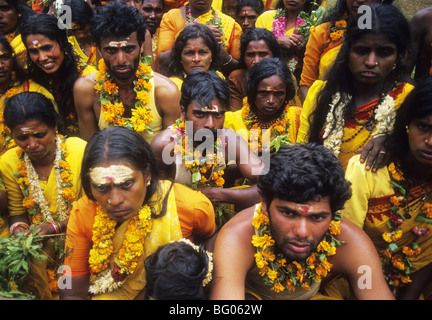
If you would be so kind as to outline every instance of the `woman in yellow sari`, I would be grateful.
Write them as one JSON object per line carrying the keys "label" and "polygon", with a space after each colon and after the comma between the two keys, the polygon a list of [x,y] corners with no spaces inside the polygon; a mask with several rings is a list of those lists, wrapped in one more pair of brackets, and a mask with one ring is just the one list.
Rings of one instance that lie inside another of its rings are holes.
{"label": "woman in yellow sari", "polygon": [[9,150],[0,158],[0,172],[8,197],[8,205],[10,228],[10,235],[18,235],[23,232],[27,234],[32,230],[39,229],[39,235],[44,236],[51,235],[49,240],[44,243],[43,252],[49,255],[51,259],[40,261],[35,259],[29,267],[31,274],[27,277],[22,290],[33,294],[39,299],[53,299],[58,291],[57,280],[57,269],[61,264],[61,257],[63,253],[62,239],[59,234],[65,232],[73,202],[81,196],[81,161],[85,145],[85,141],[77,137],[65,138],[57,133],[58,114],[55,110],[51,101],[42,94],[35,92],[22,92],[9,99],[4,110],[4,120],[11,132],[17,147]]}
{"label": "woman in yellow sari", "polygon": [[399,299],[418,299],[421,293],[426,298],[432,298],[432,283],[428,266],[432,260],[432,191],[432,77],[420,82],[413,89],[397,112],[394,129],[386,142],[388,157],[387,165],[374,173],[365,170],[357,155],[351,159],[346,170],[346,178],[352,182],[352,198],[345,203],[343,215],[365,230],[374,243],[381,258],[386,280]]}
{"label": "woman in yellow sari", "polygon": [[[326,73],[331,67],[336,58],[344,39],[344,35],[346,28],[348,22],[354,18],[357,13],[359,4],[355,1],[351,0],[338,0],[333,8],[328,11],[328,15],[323,23],[310,28],[310,35],[306,47],[304,57],[304,63],[299,84],[300,86],[300,95],[303,102],[308,90],[315,80],[323,80]],[[361,4],[374,3],[392,4],[393,0],[366,0]]]}
{"label": "woman in yellow sari", "polygon": [[402,81],[402,64],[410,37],[408,23],[400,11],[393,6],[373,4],[369,5],[372,12],[371,28],[361,29],[358,23],[359,16],[350,24],[346,32],[346,37],[335,64],[329,73],[327,81],[316,81],[309,91],[304,103],[297,142],[317,142],[323,144],[337,155],[345,168],[350,158],[357,152],[361,152],[362,161],[367,158],[366,170],[372,168],[373,172],[382,165],[385,158],[385,150],[382,143],[386,135],[391,132],[393,123],[392,112],[398,108],[405,97],[413,87],[409,84]]}

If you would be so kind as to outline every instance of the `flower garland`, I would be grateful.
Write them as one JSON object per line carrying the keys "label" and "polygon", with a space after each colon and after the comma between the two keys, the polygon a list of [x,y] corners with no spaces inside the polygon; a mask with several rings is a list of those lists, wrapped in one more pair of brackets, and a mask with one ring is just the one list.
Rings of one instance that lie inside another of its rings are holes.
{"label": "flower garland", "polygon": [[[52,222],[54,220],[49,210],[49,206],[41,188],[38,175],[31,162],[28,156],[23,149],[18,148],[17,153],[19,160],[17,167],[17,172],[13,175],[18,178],[18,182],[23,196],[23,206],[27,208],[33,224],[38,224],[45,221]],[[54,162],[56,183],[57,199],[57,204],[58,220],[62,221],[68,218],[75,196],[72,189],[73,185],[72,183],[73,177],[70,167],[66,160],[68,153],[65,144],[65,140],[59,133],[56,137],[56,152]]]}
{"label": "flower garland", "polygon": [[343,38],[344,36],[347,25],[348,15],[345,15],[342,19],[335,22],[334,26],[330,28],[330,37],[331,41],[336,42]]}
{"label": "flower garland", "polygon": [[[223,177],[224,173],[223,169],[225,166],[225,158],[223,152],[224,144],[220,138],[217,139],[214,145],[214,152],[204,157],[201,155],[200,151],[191,149],[190,148],[192,144],[188,141],[189,137],[185,133],[185,123],[183,119],[177,119],[172,128],[172,134],[171,139],[175,141],[174,153],[181,155],[186,167],[192,174],[192,183],[191,188],[196,189],[201,186],[212,186],[223,187],[225,181]],[[210,171],[210,176],[206,178],[206,173]]]}
{"label": "flower garland", "polygon": [[[327,124],[324,131],[323,138],[325,147],[333,152],[337,156],[339,155],[343,137],[345,124],[344,117],[344,110],[346,106],[351,100],[351,95],[345,95],[342,99],[339,92],[333,95],[333,99],[330,105],[330,109],[327,115],[326,122]],[[395,101],[390,95],[386,95],[382,102],[379,105],[375,106],[374,113],[375,113],[374,120],[377,122],[375,131],[372,136],[376,137],[387,134],[392,131],[395,119]]]}
{"label": "flower garland", "polygon": [[107,68],[103,59],[100,59],[96,80],[95,91],[100,94],[101,110],[102,111],[104,120],[111,126],[123,126],[131,130],[135,130],[139,133],[147,132],[153,134],[149,124],[155,119],[148,106],[150,99],[149,95],[152,89],[152,85],[150,80],[153,76],[150,64],[151,57],[143,57],[140,62],[137,70],[135,74],[134,88],[137,100],[134,106],[135,108],[131,110],[132,115],[129,119],[123,117],[125,110],[122,102],[119,102],[119,96],[118,87],[111,79],[111,75],[107,72]]}
{"label": "flower garland", "polygon": [[[257,115],[253,113],[247,101],[247,98],[243,98],[243,106],[241,110],[241,115],[244,123],[248,130],[248,140],[249,146],[252,151],[256,153],[262,150],[262,125]],[[284,109],[280,116],[273,121],[268,129],[271,130],[271,141],[270,146],[272,143],[277,137],[286,136],[290,124],[288,116],[289,104],[287,104]],[[290,143],[289,139],[287,138],[282,141],[283,145]]]}
{"label": "flower garland", "polygon": [[200,15],[196,20],[192,15],[191,10],[189,6],[187,12],[186,17],[186,21],[185,25],[187,26],[196,24],[200,23],[206,25],[216,25],[221,35],[222,44],[225,49],[227,49],[227,39],[222,25],[222,21],[221,19],[213,8],[208,12],[202,15]]}
{"label": "flower garland", "polygon": [[[384,240],[388,244],[387,248],[381,251],[383,270],[386,281],[395,289],[403,286],[411,281],[410,276],[413,268],[409,257],[417,256],[421,253],[421,249],[417,242],[420,237],[427,236],[430,232],[430,228],[421,228],[415,227],[411,229],[414,237],[410,245],[404,245],[401,250],[396,243],[402,236],[403,232],[401,227],[407,217],[400,211],[403,209],[407,210],[409,206],[407,202],[407,192],[402,185],[404,178],[393,162],[388,167],[391,179],[390,183],[396,192],[396,195],[390,197],[391,208],[390,210],[392,213],[387,224],[389,231],[384,232],[382,236]],[[421,208],[422,213],[417,216],[416,221],[432,223],[432,204],[424,202]]]}
{"label": "flower garland", "polygon": [[324,239],[318,245],[315,251],[303,262],[292,261],[288,264],[282,253],[276,253],[275,242],[270,233],[270,225],[268,217],[262,211],[261,202],[256,208],[252,223],[259,235],[252,235],[252,244],[257,249],[254,256],[257,267],[260,269],[260,274],[263,278],[266,285],[272,286],[271,290],[278,292],[284,291],[293,292],[298,288],[309,290],[311,285],[315,283],[320,283],[327,275],[332,268],[332,264],[328,262],[327,257],[331,256],[336,254],[336,247],[340,246],[343,242],[336,240],[334,236],[340,234],[341,213],[337,212],[331,223]]}
{"label": "flower garland", "polygon": [[148,205],[143,206],[128,223],[125,237],[118,255],[114,260],[113,268],[108,268],[109,262],[109,258],[113,251],[113,237],[115,233],[116,221],[110,218],[98,203],[93,229],[93,235],[92,237],[93,245],[90,251],[89,260],[89,267],[91,276],[90,283],[89,292],[96,295],[101,293],[110,292],[120,287],[124,282],[127,276],[133,273],[138,265],[138,261],[144,251],[144,246],[146,235],[152,230],[151,210]]}

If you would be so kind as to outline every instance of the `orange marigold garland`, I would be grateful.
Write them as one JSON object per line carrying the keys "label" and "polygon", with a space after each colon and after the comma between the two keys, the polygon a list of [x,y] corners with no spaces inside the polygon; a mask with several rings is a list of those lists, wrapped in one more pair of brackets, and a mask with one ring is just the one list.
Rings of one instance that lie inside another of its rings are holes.
{"label": "orange marigold garland", "polygon": [[139,133],[147,132],[151,134],[153,133],[149,125],[155,118],[148,107],[150,100],[150,94],[152,87],[150,80],[153,76],[151,66],[151,57],[142,57],[135,75],[134,85],[134,90],[136,93],[136,100],[134,107],[131,111],[131,118],[122,117],[125,110],[122,102],[119,101],[118,87],[112,80],[111,75],[107,72],[107,68],[103,59],[100,58],[98,72],[96,76],[96,83],[95,88],[96,92],[100,94],[101,110],[105,121],[112,126],[123,126],[131,130],[137,131]]}
{"label": "orange marigold garland", "polygon": [[276,253],[275,242],[270,233],[270,225],[268,217],[262,211],[261,203],[256,206],[252,224],[259,234],[252,236],[252,244],[256,249],[255,258],[255,262],[266,285],[271,286],[271,290],[278,292],[284,291],[293,292],[298,288],[309,290],[314,283],[320,283],[328,274],[331,269],[332,264],[328,262],[327,257],[336,254],[336,248],[344,243],[336,240],[334,236],[340,234],[340,224],[342,217],[340,212],[336,212],[323,241],[322,240],[318,245],[315,251],[303,262],[292,261],[288,263],[282,253]]}
{"label": "orange marigold garland", "polygon": [[[411,263],[410,257],[416,256],[421,253],[421,249],[417,242],[420,237],[427,236],[430,232],[430,228],[421,228],[415,227],[410,230],[414,237],[410,245],[406,245],[401,248],[395,243],[402,237],[403,232],[401,227],[407,217],[402,213],[402,209],[406,209],[410,206],[407,200],[407,192],[402,185],[404,179],[403,174],[393,162],[388,167],[389,173],[391,178],[390,183],[396,193],[389,199],[392,213],[387,224],[389,231],[382,233],[383,240],[389,244],[386,249],[380,251],[385,279],[392,288],[396,289],[403,286],[411,281],[410,276],[414,268]],[[431,212],[432,204],[425,202],[421,207],[421,211],[416,218],[416,221],[432,223]]]}

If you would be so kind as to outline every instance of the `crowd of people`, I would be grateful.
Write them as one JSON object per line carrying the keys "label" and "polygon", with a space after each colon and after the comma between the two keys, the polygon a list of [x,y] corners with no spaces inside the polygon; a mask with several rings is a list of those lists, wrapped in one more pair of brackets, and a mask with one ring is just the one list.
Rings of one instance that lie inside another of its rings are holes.
{"label": "crowd of people", "polygon": [[[290,0],[115,0],[107,1],[88,0],[44,1],[0,0],[0,239],[37,239],[45,259],[38,259],[34,251],[8,271],[11,277],[0,280],[0,298],[23,294],[39,300],[73,299],[116,300],[275,300],[432,299],[432,51],[432,8],[423,8],[409,20],[390,0],[337,0],[333,1]],[[26,274],[18,278],[11,275],[18,265],[25,266]],[[66,23],[61,12],[64,5],[70,8]],[[10,250],[5,241],[0,241],[0,252]]]}

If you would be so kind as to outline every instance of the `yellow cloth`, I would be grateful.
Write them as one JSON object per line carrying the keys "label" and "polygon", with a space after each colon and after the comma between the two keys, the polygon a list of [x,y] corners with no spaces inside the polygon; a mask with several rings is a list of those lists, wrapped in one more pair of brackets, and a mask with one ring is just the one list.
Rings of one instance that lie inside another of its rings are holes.
{"label": "yellow cloth", "polygon": [[[176,76],[171,76],[173,77],[169,77],[170,80],[174,82],[177,86],[180,92],[181,92],[181,88],[183,83],[183,80]],[[221,80],[222,78],[225,82],[225,78],[223,74],[218,71],[215,72],[221,77]]]}
{"label": "yellow cloth", "polygon": [[[359,155],[350,158],[346,171],[346,179],[352,183],[352,198],[346,202],[343,211],[343,216],[349,219],[364,230],[371,239],[378,251],[387,248],[388,243],[383,240],[382,233],[390,231],[387,225],[391,211],[390,197],[396,194],[390,183],[390,176],[387,166],[380,169],[375,173],[365,170],[365,166],[359,162]],[[410,209],[409,213],[412,217],[409,219],[405,219],[401,227],[403,233],[401,238],[396,241],[399,249],[411,243],[415,237],[411,230],[413,227],[424,228],[430,228],[430,224],[423,222],[416,221],[416,217],[420,214],[424,195],[429,193],[425,199],[425,203],[432,203],[432,198],[430,194],[432,187],[418,186],[410,190],[410,195],[415,197],[415,200],[409,202]],[[421,254],[409,258],[416,271],[432,262],[432,236],[422,236],[416,241],[421,249]],[[400,213],[404,214],[406,210],[402,209]]]}
{"label": "yellow cloth", "polygon": [[[151,254],[160,246],[170,242],[181,238],[182,234],[176,208],[175,195],[172,190],[168,196],[167,209],[166,213],[162,218],[152,219],[152,228],[145,238],[144,251],[143,255],[139,258],[137,267],[133,273],[127,277],[124,284],[119,288],[110,293],[101,294],[93,297],[92,299],[101,300],[132,300],[143,289],[146,283],[145,278],[144,259]],[[85,196],[75,203],[68,225],[68,236],[66,242],[66,247],[72,250],[71,254],[66,257],[65,264],[71,265],[72,275],[88,274],[88,264],[89,252],[92,246],[92,238],[94,218],[96,213],[96,204]],[[125,221],[116,230],[113,239],[113,253],[110,257],[110,267],[113,267],[114,259],[117,256],[123,242],[129,221]],[[167,181],[161,181],[161,186],[158,192],[151,198],[149,203],[153,203],[156,213],[161,212],[162,202],[159,200],[164,198],[171,182]]]}
{"label": "yellow cloth", "polygon": [[[241,114],[242,110],[226,112],[225,116],[224,127],[225,127],[234,131],[242,137],[246,141],[248,141],[248,130],[242,118]],[[297,136],[298,129],[300,124],[300,115],[303,110],[299,107],[290,107],[288,110],[289,126],[287,134],[288,139],[293,143],[295,143]],[[264,136],[262,141],[272,141]],[[267,130],[265,134],[269,135],[271,130]]]}
{"label": "yellow cloth", "polygon": [[[0,170],[3,181],[8,194],[8,202],[9,214],[12,216],[20,215],[26,213],[27,209],[22,205],[23,197],[18,181],[14,174],[17,170],[17,165],[19,161],[17,153],[18,146],[8,151],[0,157]],[[67,163],[71,166],[73,191],[77,200],[82,194],[81,176],[80,176],[82,159],[86,142],[79,138],[76,137],[66,138],[66,148],[68,152],[66,159]],[[49,204],[49,209],[53,218],[58,219],[58,212],[56,212],[57,203],[56,198],[57,195],[56,190],[55,168],[53,167],[49,176],[48,181],[40,181],[43,193]]]}
{"label": "yellow cloth", "polygon": [[[256,28],[264,28],[272,32],[273,32],[273,22],[275,19],[275,17],[277,10],[270,10],[263,12],[257,19],[255,25]],[[295,28],[294,27],[287,30],[285,31],[285,35],[288,36],[292,34],[293,34]]]}
{"label": "yellow cloth", "polygon": [[306,47],[304,58],[304,62],[301,76],[300,85],[310,87],[315,80],[323,80],[326,73],[331,67],[336,59],[344,39],[341,39],[336,42],[330,40],[331,29],[330,31],[331,22],[310,27],[310,35]]}
{"label": "yellow cloth", "polygon": [[[156,107],[155,102],[155,96],[154,91],[155,93],[154,82],[154,77],[150,77],[150,82],[152,87],[149,96],[149,102],[147,106],[150,110],[154,117],[153,121],[148,125],[154,133],[150,134],[147,132],[142,133],[143,138],[150,144],[154,137],[161,131],[163,127],[162,118],[159,113]],[[100,130],[102,130],[109,127],[109,124],[105,122],[102,110],[101,111],[98,124]]]}
{"label": "yellow cloth", "polygon": [[[2,216],[0,212],[0,237],[8,237],[9,235],[9,228],[6,216]],[[0,192],[6,192],[6,191],[5,187],[1,178],[0,179]]]}
{"label": "yellow cloth", "polygon": [[27,64],[27,50],[23,42],[22,41],[21,34],[18,34],[10,43],[10,44],[14,51],[17,57],[17,59],[19,63],[22,67],[26,68]]}
{"label": "yellow cloth", "polygon": [[78,41],[75,36],[68,36],[68,41],[72,44],[75,54],[79,57],[79,61],[83,64],[87,65],[92,66],[97,69],[96,52],[96,51],[89,57],[82,49]]}
{"label": "yellow cloth", "polygon": [[[171,49],[174,45],[175,40],[178,35],[184,28],[186,24],[181,12],[180,9],[172,9],[163,15],[160,26],[160,30],[157,47],[158,54]],[[227,40],[225,42],[227,51],[234,59],[238,60],[240,57],[240,37],[242,33],[242,28],[234,19],[218,10],[213,8],[220,19],[224,34]],[[209,11],[209,12],[197,18],[200,23],[204,23],[211,14],[212,10]]]}
{"label": "yellow cloth", "polygon": [[82,77],[86,76],[90,74],[96,74],[97,72],[97,71],[96,67],[95,67],[91,65],[87,65],[81,72],[79,76]]}
{"label": "yellow cloth", "polygon": [[[23,92],[37,92],[42,94],[46,97],[51,100],[53,104],[56,111],[58,112],[58,108],[55,100],[52,94],[44,87],[40,85],[32,80],[25,80],[22,84],[12,88],[4,95],[0,96],[0,114],[3,115],[4,108],[7,100],[7,96],[11,96]],[[0,156],[9,148],[15,146],[14,142],[9,143],[8,147],[3,147],[5,140],[0,134]]]}
{"label": "yellow cloth", "polygon": [[[309,115],[315,110],[318,93],[324,88],[325,82],[317,79],[310,88],[303,105],[303,110],[300,119],[300,125],[297,138],[297,142],[304,143],[308,143],[309,125]],[[347,142],[342,143],[339,158],[344,168],[346,168],[348,161],[354,154],[355,150],[365,145],[371,138],[371,134],[376,130],[376,126],[372,132],[365,130],[360,131],[354,138]],[[390,92],[390,96],[395,100],[395,109],[398,109],[408,94],[413,88],[413,86],[407,83],[403,83]],[[345,124],[343,139],[346,139],[356,134],[361,127],[353,123]],[[378,100],[375,100],[356,110],[356,116],[361,113],[371,115]]]}

